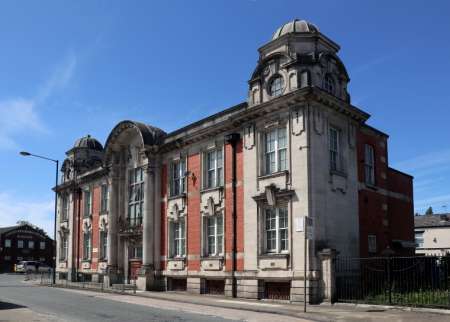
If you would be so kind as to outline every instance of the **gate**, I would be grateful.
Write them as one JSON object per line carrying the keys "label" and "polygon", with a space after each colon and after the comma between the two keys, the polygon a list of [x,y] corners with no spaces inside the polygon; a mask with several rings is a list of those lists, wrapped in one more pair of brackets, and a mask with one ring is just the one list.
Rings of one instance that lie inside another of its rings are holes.
{"label": "gate", "polygon": [[354,302],[359,303],[416,306],[450,308],[449,280],[450,276],[450,257],[441,257],[426,256],[422,257],[391,257],[357,258],[337,258],[335,263],[336,281],[336,301],[341,302]]}

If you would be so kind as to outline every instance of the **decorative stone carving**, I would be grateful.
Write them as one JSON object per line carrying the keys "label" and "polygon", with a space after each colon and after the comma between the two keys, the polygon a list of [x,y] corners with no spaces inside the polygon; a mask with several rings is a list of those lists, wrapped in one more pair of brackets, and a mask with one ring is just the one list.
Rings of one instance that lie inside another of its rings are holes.
{"label": "decorative stone carving", "polygon": [[186,215],[185,212],[185,199],[182,197],[174,199],[168,201],[167,216],[170,220],[175,221],[175,222],[179,220],[179,218]]}
{"label": "decorative stone carving", "polygon": [[104,231],[108,231],[107,230],[108,225],[107,218],[106,216],[101,216],[99,222],[99,226],[100,230]]}
{"label": "decorative stone carving", "polygon": [[252,124],[248,125],[244,128],[244,145],[247,150],[251,150],[255,145],[255,132],[254,125]]}
{"label": "decorative stone carving", "polygon": [[85,233],[90,231],[92,227],[92,225],[90,221],[90,219],[84,219],[83,224],[83,232],[85,232]]}
{"label": "decorative stone carving", "polygon": [[305,129],[305,109],[304,107],[300,107],[292,110],[291,114],[292,132],[293,135],[300,135]]}
{"label": "decorative stone carving", "polygon": [[223,210],[223,190],[221,189],[215,189],[215,190],[203,192],[201,198],[201,213],[204,215],[208,216],[213,215]]}
{"label": "decorative stone carving", "polygon": [[353,149],[355,148],[356,140],[356,125],[351,122],[349,122],[348,125],[348,139],[349,147]]}
{"label": "decorative stone carving", "polygon": [[325,124],[323,112],[318,108],[316,107],[317,108],[313,108],[313,118],[314,128],[317,134],[322,135],[324,132],[324,128]]}
{"label": "decorative stone carving", "polygon": [[276,204],[276,187],[275,185],[265,186],[265,192],[268,206],[275,206]]}

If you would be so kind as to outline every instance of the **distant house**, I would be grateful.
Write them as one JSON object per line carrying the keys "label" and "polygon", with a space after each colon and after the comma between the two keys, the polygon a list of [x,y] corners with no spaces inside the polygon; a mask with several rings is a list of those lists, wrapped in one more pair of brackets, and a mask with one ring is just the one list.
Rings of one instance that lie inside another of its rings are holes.
{"label": "distant house", "polygon": [[17,225],[8,227],[0,227],[0,272],[12,272],[15,264],[23,260],[32,260],[39,261],[51,266],[52,260],[52,245],[53,241],[43,230],[28,223],[24,222]]}
{"label": "distant house", "polygon": [[416,254],[423,255],[430,255],[441,256],[450,253],[450,213],[445,214],[440,214],[416,216],[414,217],[415,225]]}

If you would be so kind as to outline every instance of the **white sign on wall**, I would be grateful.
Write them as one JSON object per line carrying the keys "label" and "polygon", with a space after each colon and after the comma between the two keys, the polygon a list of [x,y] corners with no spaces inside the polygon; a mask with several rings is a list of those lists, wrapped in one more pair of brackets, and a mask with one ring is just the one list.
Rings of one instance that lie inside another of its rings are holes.
{"label": "white sign on wall", "polygon": [[304,230],[304,218],[306,217],[296,217],[295,220],[296,218],[295,222],[296,222],[295,228],[296,226],[296,232],[303,232]]}

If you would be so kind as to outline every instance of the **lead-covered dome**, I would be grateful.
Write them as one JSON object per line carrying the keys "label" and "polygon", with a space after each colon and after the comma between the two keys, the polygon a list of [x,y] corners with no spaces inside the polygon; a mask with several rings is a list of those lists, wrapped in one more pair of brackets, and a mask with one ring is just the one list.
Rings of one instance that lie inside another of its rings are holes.
{"label": "lead-covered dome", "polygon": [[97,140],[89,135],[86,136],[81,138],[80,138],[75,141],[74,148],[87,148],[93,150],[102,151],[103,149],[103,147],[101,143]]}
{"label": "lead-covered dome", "polygon": [[275,32],[272,37],[272,41],[286,34],[293,33],[318,33],[319,29],[313,24],[304,20],[295,19],[295,20],[289,22],[278,28]]}

